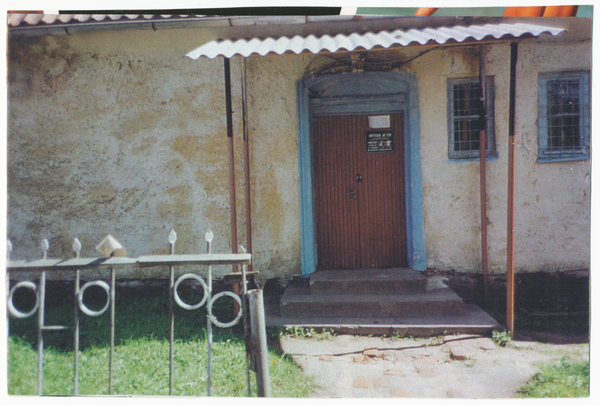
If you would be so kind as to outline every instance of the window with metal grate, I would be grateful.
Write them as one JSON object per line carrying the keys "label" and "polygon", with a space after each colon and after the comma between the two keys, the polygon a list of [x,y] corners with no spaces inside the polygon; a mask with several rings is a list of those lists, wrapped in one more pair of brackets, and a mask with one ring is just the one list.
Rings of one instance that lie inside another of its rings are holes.
{"label": "window with metal grate", "polygon": [[538,83],[539,87],[538,114],[538,162],[566,161],[571,160],[584,160],[589,159],[590,115],[590,77],[589,72],[578,72],[540,73]]}
{"label": "window with metal grate", "polygon": [[[448,112],[449,134],[448,155],[450,159],[479,159],[480,130],[486,129],[486,157],[496,157],[496,150],[494,133],[493,84],[493,77],[486,77],[484,83],[484,92],[481,91],[481,86],[478,78],[448,79],[448,95],[449,105]],[[480,116],[483,111],[485,127],[483,127]]]}

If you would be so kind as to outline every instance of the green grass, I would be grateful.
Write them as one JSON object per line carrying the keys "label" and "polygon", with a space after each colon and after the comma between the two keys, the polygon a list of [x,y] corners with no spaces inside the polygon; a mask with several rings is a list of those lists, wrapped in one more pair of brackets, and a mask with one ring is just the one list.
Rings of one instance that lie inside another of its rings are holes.
{"label": "green grass", "polygon": [[311,327],[298,327],[294,326],[292,327],[287,327],[281,332],[281,336],[288,336],[300,338],[310,339],[314,339],[318,341],[327,340],[332,340],[337,335],[333,329],[324,328],[319,331]]}
{"label": "green grass", "polygon": [[557,364],[547,365],[543,366],[538,374],[536,374],[528,384],[521,389],[519,397],[527,398],[566,398],[585,397],[589,396],[589,360],[583,361],[575,361],[564,356]]}
{"label": "green grass", "polygon": [[512,339],[509,333],[505,330],[501,332],[494,330],[492,334],[492,341],[502,347],[506,346],[510,343]]}
{"label": "green grass", "polygon": [[[115,350],[113,373],[114,395],[169,395],[169,342],[168,300],[165,296],[137,299],[117,295]],[[186,311],[175,307],[174,395],[195,396],[206,396],[207,372],[206,314],[203,308],[195,311]],[[109,333],[108,313],[97,317],[81,316],[80,330],[79,379],[79,395],[108,395]],[[243,336],[232,329],[213,328],[211,396],[247,396],[246,359]],[[37,315],[24,320],[11,319],[8,349],[8,394],[13,395],[37,395]],[[73,340],[71,332],[45,332],[44,372],[44,395],[73,395]],[[269,349],[269,366],[272,397],[307,397],[313,389],[313,381],[302,373],[299,367],[274,347]],[[72,325],[72,302],[46,307],[46,325]],[[215,308],[219,320],[226,321],[232,312],[228,300],[223,299],[224,303]],[[251,372],[252,395],[256,396],[255,373]]]}

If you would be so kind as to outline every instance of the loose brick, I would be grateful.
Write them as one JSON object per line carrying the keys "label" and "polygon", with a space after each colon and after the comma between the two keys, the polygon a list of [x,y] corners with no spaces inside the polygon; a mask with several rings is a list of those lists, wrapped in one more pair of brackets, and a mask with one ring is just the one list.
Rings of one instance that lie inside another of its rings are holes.
{"label": "loose brick", "polygon": [[496,347],[492,340],[488,338],[484,338],[486,339],[480,339],[479,342],[479,347],[482,349],[488,351],[497,349],[496,348]]}
{"label": "loose brick", "polygon": [[448,345],[452,359],[460,361],[467,360],[469,357],[470,353],[468,349],[464,346],[459,344],[448,344]]}

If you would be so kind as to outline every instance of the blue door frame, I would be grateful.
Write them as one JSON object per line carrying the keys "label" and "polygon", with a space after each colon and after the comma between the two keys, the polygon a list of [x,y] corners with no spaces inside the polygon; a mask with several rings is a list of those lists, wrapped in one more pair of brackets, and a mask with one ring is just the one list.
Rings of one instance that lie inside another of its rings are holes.
{"label": "blue door frame", "polygon": [[423,231],[423,190],[421,172],[420,139],[420,121],[418,101],[418,89],[416,77],[408,72],[365,72],[356,74],[342,74],[300,79],[297,84],[298,144],[299,175],[300,187],[301,252],[302,274],[308,276],[317,269],[317,253],[313,204],[313,192],[311,150],[311,119],[316,115],[365,114],[385,114],[404,112],[405,166],[405,181],[407,248],[407,262],[412,269],[423,271],[426,267],[425,241]]}

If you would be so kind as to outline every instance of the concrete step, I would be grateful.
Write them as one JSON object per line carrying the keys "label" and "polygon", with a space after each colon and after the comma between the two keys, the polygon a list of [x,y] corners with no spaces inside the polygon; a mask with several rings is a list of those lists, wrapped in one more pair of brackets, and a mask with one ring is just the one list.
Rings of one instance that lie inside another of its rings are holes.
{"label": "concrete step", "polygon": [[280,314],[280,309],[278,305],[266,306],[266,322],[268,326],[287,328],[295,327],[312,328],[317,331],[326,330],[334,330],[337,334],[403,336],[424,337],[457,334],[478,334],[486,336],[491,336],[494,330],[502,331],[503,327],[483,310],[474,304],[464,304],[462,314],[450,316],[438,315],[429,315],[418,317],[378,317],[377,315],[361,318],[354,317],[340,318],[311,316],[297,317],[285,317]]}
{"label": "concrete step", "polygon": [[448,288],[443,288],[423,293],[399,294],[395,295],[387,294],[310,294],[309,288],[293,287],[288,287],[281,300],[280,308],[281,316],[286,317],[320,317],[329,318],[336,317],[340,318],[347,317],[415,317],[427,315],[461,315],[463,308],[463,302],[461,298]]}
{"label": "concrete step", "polygon": [[396,268],[392,269],[337,270],[321,271],[313,273],[310,277],[310,290],[311,294],[401,294],[425,292],[427,287],[427,278],[421,273],[414,270],[403,268]]}

